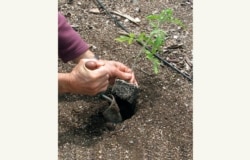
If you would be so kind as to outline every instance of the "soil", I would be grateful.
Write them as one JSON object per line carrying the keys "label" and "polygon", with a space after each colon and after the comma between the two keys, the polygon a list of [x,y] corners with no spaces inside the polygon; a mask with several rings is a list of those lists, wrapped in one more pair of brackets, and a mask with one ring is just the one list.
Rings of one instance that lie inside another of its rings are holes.
{"label": "soil", "polygon": [[[88,43],[92,45],[91,50],[95,53],[102,59],[119,61],[134,69],[140,90],[137,98],[135,104],[130,106],[118,98],[116,99],[121,111],[123,121],[120,123],[110,123],[105,120],[102,113],[106,110],[110,103],[99,95],[95,96],[88,96],[72,94],[68,94],[60,95],[58,99],[58,160],[106,159],[115,160],[119,159],[142,160],[151,159],[188,160],[193,159],[193,83],[166,65],[162,64],[158,74],[154,74],[151,62],[146,59],[144,55],[140,56],[134,66],[134,58],[140,52],[141,46],[137,44],[129,45],[115,41],[114,39],[120,36],[119,32],[124,31],[118,27],[105,11],[100,8],[100,13],[93,13],[89,12],[90,9],[99,8],[98,4],[91,0],[59,0],[58,5],[58,10],[62,12],[72,26]],[[109,11],[120,11],[140,20],[139,24],[135,24],[122,17],[115,16],[129,31],[136,33],[150,31],[150,26],[145,18],[148,14],[158,13],[162,10],[168,8],[173,9],[174,16],[184,22],[186,29],[181,28],[174,25],[165,25],[164,28],[168,34],[164,50],[160,55],[163,59],[167,60],[178,69],[192,77],[192,61],[193,57],[192,53],[193,43],[193,10],[192,1],[188,0],[161,0],[157,1],[147,0],[125,0],[121,1],[117,0],[110,1],[106,0],[101,0]],[[58,58],[58,72],[70,72],[75,65],[73,62],[64,63]],[[111,93],[111,85],[106,94]]]}

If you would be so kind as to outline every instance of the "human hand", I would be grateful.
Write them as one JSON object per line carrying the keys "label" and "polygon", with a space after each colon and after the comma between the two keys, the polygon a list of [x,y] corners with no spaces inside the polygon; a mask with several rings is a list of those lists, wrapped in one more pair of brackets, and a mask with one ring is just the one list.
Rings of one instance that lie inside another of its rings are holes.
{"label": "human hand", "polygon": [[99,93],[100,92],[106,91],[109,84],[109,72],[107,68],[102,66],[104,66],[104,62],[95,60],[96,59],[81,59],[78,64],[77,64],[69,75],[69,85],[70,91],[71,93],[75,93],[89,95],[95,95]]}
{"label": "human hand", "polygon": [[138,84],[135,77],[134,72],[128,67],[122,63],[120,62],[115,61],[99,60],[99,62],[102,62],[106,64],[102,67],[108,68],[107,69],[109,73],[109,80],[110,84],[114,84],[116,78],[117,78],[128,81],[128,82],[137,86],[138,86]]}

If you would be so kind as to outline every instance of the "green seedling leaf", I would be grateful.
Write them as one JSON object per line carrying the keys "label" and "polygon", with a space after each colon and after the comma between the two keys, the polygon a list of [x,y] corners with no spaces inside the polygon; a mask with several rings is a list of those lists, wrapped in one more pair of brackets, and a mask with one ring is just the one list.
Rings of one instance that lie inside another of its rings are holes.
{"label": "green seedling leaf", "polygon": [[146,56],[149,60],[153,58],[153,56],[152,52],[149,51],[145,49]]}
{"label": "green seedling leaf", "polygon": [[147,40],[148,38],[144,32],[143,32],[141,33],[140,33],[138,37],[137,36],[138,41],[143,42]]}
{"label": "green seedling leaf", "polygon": [[160,61],[159,63],[158,59],[154,59],[153,65],[153,69],[155,74],[158,74],[159,70]]}
{"label": "green seedling leaf", "polygon": [[153,53],[155,53],[160,50],[161,46],[163,45],[164,39],[161,37],[160,36],[156,37],[156,38],[153,45],[152,52]]}
{"label": "green seedling leaf", "polygon": [[129,36],[128,43],[129,45],[133,43],[135,36],[135,34],[134,33],[130,33]]}
{"label": "green seedling leaf", "polygon": [[121,42],[125,42],[129,41],[130,37],[126,36],[120,36],[120,37],[115,39],[116,41]]}
{"label": "green seedling leaf", "polygon": [[151,20],[156,20],[160,19],[160,15],[156,14],[152,14],[154,15],[150,15],[146,17],[146,19]]}

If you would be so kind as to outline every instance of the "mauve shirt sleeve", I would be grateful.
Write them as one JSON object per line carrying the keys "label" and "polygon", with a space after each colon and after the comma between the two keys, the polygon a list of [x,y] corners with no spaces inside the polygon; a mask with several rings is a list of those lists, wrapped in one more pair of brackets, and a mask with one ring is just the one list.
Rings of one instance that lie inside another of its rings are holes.
{"label": "mauve shirt sleeve", "polygon": [[59,58],[61,58],[65,63],[76,58],[89,49],[89,47],[88,45],[80,36],[69,24],[66,19],[62,14],[58,12],[58,54]]}

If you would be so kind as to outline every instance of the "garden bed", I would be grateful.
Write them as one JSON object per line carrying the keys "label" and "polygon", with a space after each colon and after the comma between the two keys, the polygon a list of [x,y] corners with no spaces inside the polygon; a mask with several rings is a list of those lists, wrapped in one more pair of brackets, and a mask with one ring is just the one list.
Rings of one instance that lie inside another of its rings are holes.
{"label": "garden bed", "polygon": [[[129,159],[133,160],[146,159],[170,159],[183,160],[193,159],[193,117],[193,86],[192,82],[171,68],[163,64],[160,66],[158,74],[154,74],[151,63],[143,55],[139,57],[134,70],[140,89],[133,112],[120,123],[114,124],[107,123],[102,114],[110,103],[99,95],[95,97],[71,94],[59,95],[58,114],[58,156],[59,160],[86,159]],[[165,1],[156,1],[138,0],[112,1],[102,0],[103,3],[109,11],[120,11],[135,18],[142,20],[137,24],[131,22],[122,17],[112,14],[127,28],[134,33],[145,32],[150,30],[148,22],[145,18],[148,14],[158,13],[162,10],[168,8],[173,9],[174,15],[178,18],[183,21],[187,28],[185,30],[174,25],[168,25],[164,26],[168,34],[164,51],[160,56],[184,73],[192,77],[193,20],[192,9],[192,2],[187,0]],[[134,59],[140,50],[141,46],[136,44],[129,45],[115,41],[114,39],[120,36],[121,28],[116,26],[114,22],[104,10],[100,9],[100,13],[92,13],[89,9],[95,9],[99,6],[91,0],[81,1],[75,1],[59,0],[59,9],[67,18],[70,23],[87,42],[92,45],[91,50],[95,53],[102,59],[119,61],[129,66],[133,65]],[[70,62],[65,64],[60,60],[58,60],[58,72],[70,72],[75,64]],[[112,87],[111,85],[106,94],[111,93]]]}

